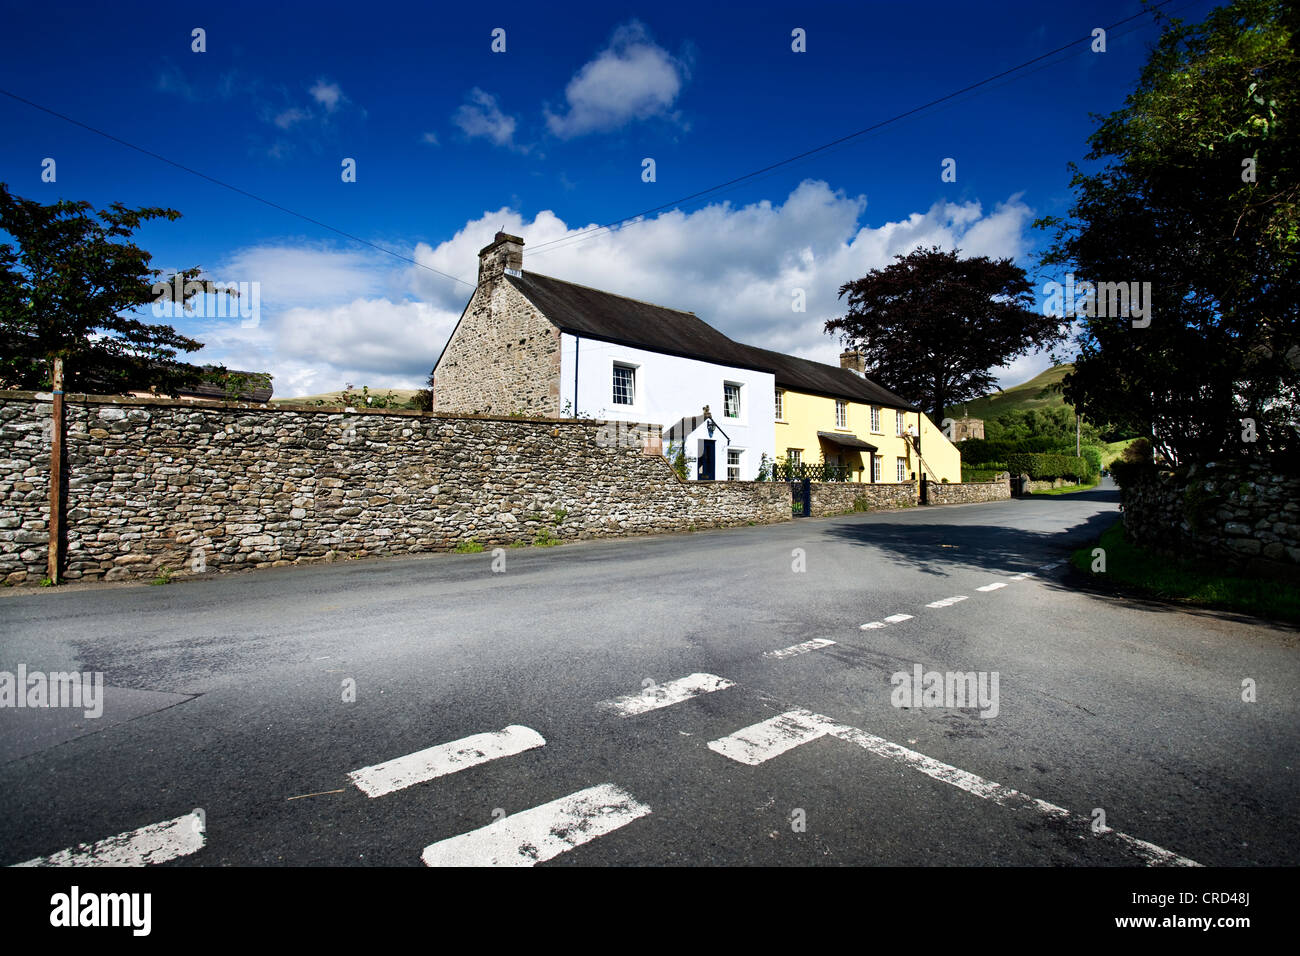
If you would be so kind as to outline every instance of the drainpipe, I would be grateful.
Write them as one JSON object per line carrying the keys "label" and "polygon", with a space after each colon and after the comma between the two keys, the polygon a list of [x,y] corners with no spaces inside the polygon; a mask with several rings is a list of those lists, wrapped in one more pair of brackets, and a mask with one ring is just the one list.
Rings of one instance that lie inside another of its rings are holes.
{"label": "drainpipe", "polygon": [[578,418],[578,389],[579,367],[579,357],[580,337],[575,334],[574,381],[573,418]]}

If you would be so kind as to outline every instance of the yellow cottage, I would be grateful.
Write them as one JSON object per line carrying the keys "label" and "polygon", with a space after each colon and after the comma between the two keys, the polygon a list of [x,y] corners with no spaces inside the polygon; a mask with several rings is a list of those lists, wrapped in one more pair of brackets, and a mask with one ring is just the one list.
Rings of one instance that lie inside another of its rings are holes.
{"label": "yellow cottage", "polygon": [[861,353],[851,351],[842,353],[840,368],[763,349],[747,347],[775,372],[775,446],[777,458],[789,463],[817,464],[822,462],[843,469],[848,481],[871,483],[918,481],[923,472],[931,482],[961,482],[960,452],[920,408],[866,378]]}

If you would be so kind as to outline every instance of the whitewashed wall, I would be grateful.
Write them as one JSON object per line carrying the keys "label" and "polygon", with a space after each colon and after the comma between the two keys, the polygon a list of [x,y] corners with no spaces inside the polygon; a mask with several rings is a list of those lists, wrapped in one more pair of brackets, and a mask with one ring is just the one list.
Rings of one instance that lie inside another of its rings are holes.
{"label": "whitewashed wall", "polygon": [[[763,454],[771,461],[774,457],[774,376],[770,373],[732,367],[583,338],[577,344],[577,390],[575,398],[575,337],[567,332],[561,336],[560,414],[614,421],[642,422],[661,426],[666,430],[683,418],[700,415],[707,404],[721,431],[715,432],[716,479],[726,479],[727,448],[741,450],[741,480],[754,480]],[[636,401],[632,407],[612,403],[613,366],[617,363],[636,368]],[[737,419],[724,418],[724,385],[727,381],[741,384],[741,416]],[[699,441],[709,437],[703,423],[687,437],[687,456],[697,457]],[[689,475],[697,475],[693,465]]]}

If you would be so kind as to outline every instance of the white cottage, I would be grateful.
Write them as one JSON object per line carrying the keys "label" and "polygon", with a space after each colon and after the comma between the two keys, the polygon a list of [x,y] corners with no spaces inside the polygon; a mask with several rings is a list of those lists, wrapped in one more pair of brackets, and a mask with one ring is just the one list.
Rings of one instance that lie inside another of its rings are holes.
{"label": "white cottage", "polygon": [[691,478],[754,480],[763,458],[774,459],[775,380],[773,371],[749,349],[712,328],[694,315],[522,270],[523,239],[500,232],[480,253],[478,286],[436,364],[433,379],[434,411],[583,418],[660,426],[665,444],[683,448],[692,463]]}

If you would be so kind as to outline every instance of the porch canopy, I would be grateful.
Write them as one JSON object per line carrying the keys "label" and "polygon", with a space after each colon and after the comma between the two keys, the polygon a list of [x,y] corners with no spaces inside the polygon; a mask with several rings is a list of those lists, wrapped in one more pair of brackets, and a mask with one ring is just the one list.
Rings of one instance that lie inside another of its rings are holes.
{"label": "porch canopy", "polygon": [[843,448],[855,451],[868,451],[875,454],[877,447],[851,434],[821,431],[817,431],[818,438],[837,445]]}

